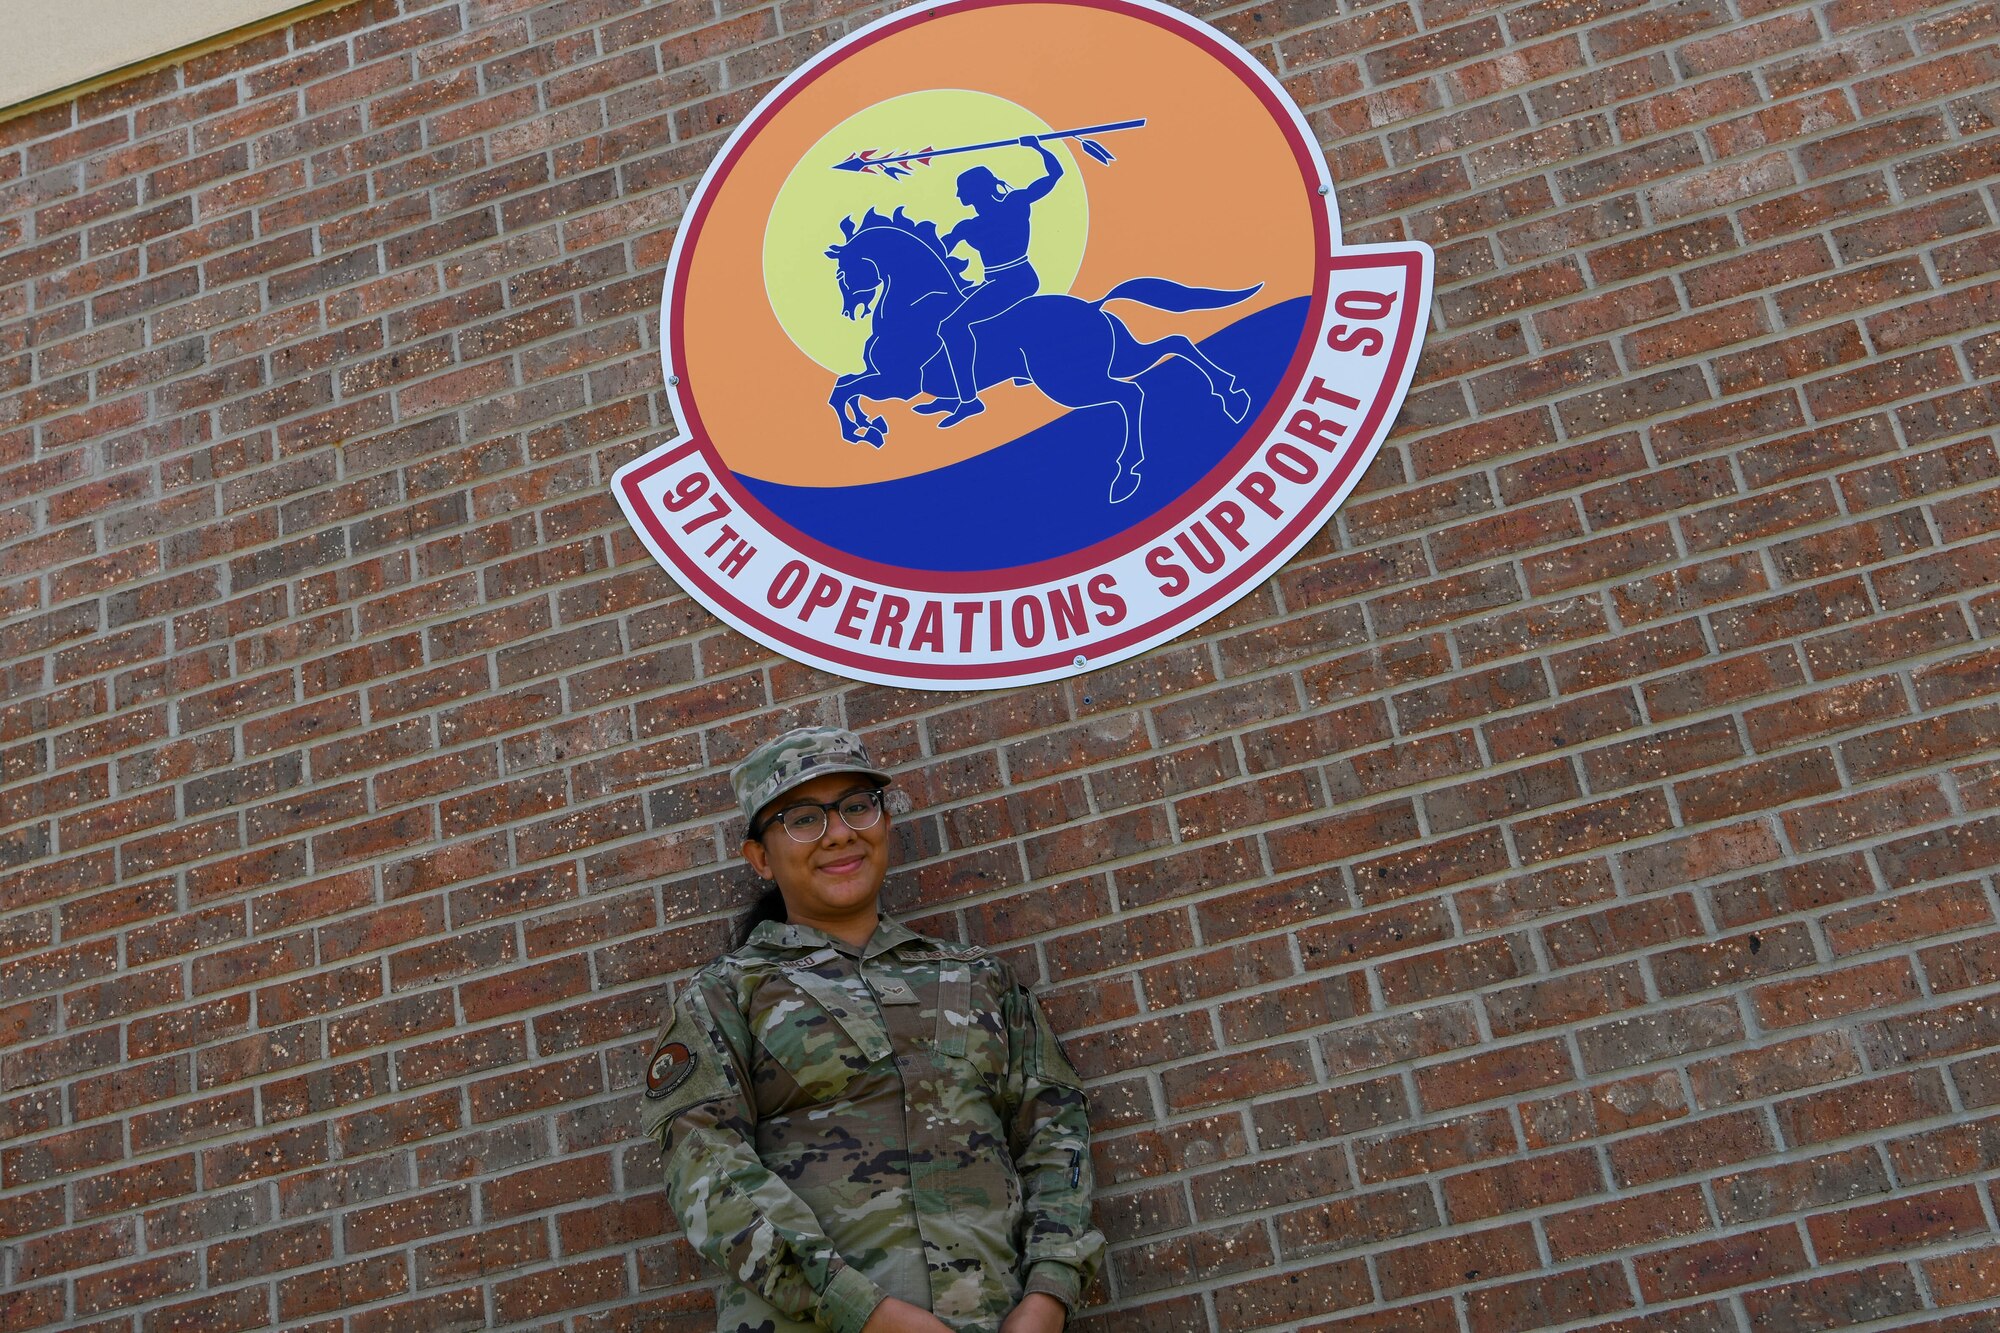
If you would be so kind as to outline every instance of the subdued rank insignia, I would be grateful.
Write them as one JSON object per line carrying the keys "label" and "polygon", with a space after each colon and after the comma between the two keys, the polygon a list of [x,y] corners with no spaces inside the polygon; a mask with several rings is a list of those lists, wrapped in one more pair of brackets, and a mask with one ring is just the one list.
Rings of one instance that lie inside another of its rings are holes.
{"label": "subdued rank insignia", "polygon": [[696,1055],[684,1044],[674,1040],[662,1044],[651,1057],[647,1072],[647,1098],[663,1098],[693,1074],[696,1066]]}

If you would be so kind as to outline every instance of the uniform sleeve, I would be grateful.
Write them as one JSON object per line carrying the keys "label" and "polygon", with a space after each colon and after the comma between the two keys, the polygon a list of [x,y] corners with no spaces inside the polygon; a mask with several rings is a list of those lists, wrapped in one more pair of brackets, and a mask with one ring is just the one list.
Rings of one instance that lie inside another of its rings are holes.
{"label": "uniform sleeve", "polygon": [[1023,1189],[1024,1214],[1021,1257],[1025,1291],[1052,1294],[1074,1312],[1101,1260],[1105,1239],[1091,1224],[1092,1169],[1088,1147],[1087,1107],[1079,1078],[1065,1058],[1041,1009],[1027,989],[1015,984],[1009,987],[1005,1003],[1010,1049],[1007,1089],[1010,1147]]}
{"label": "uniform sleeve", "polygon": [[648,1065],[646,1130],[661,1144],[668,1199],[691,1244],[722,1272],[793,1318],[814,1321],[835,1333],[858,1333],[886,1293],[836,1252],[810,1207],[761,1162],[754,1148],[754,1111],[747,1093],[750,1031],[727,986],[705,972],[682,994]]}

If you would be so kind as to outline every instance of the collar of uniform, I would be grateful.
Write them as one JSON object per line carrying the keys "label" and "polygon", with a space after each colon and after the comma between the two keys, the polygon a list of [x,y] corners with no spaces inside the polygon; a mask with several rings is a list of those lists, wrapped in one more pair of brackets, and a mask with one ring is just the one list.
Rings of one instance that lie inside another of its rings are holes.
{"label": "collar of uniform", "polygon": [[750,934],[747,943],[778,951],[813,950],[828,946],[851,952],[851,947],[813,927],[788,922],[767,920],[758,924]]}
{"label": "collar of uniform", "polygon": [[878,917],[877,928],[862,950],[857,951],[853,945],[837,939],[814,927],[790,922],[767,921],[759,923],[752,932],[747,942],[778,950],[813,950],[830,946],[845,954],[871,958],[907,942],[921,941],[922,937],[885,915]]}
{"label": "collar of uniform", "polygon": [[878,918],[878,926],[863,952],[863,958],[872,958],[905,943],[914,942],[923,942],[923,937],[885,915]]}

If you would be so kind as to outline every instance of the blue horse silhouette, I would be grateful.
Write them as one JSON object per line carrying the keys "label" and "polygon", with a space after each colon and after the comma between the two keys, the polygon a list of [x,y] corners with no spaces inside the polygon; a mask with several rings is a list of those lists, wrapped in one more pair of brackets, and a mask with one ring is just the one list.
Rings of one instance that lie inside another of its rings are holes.
{"label": "blue horse silhouette", "polygon": [[[1153,276],[1124,280],[1095,302],[1064,294],[1033,295],[978,326],[973,375],[979,390],[1007,381],[1036,387],[1065,408],[1117,405],[1124,417],[1124,435],[1109,492],[1110,502],[1124,501],[1138,488],[1144,453],[1142,413],[1146,396],[1136,377],[1165,357],[1181,356],[1200,370],[1232,422],[1244,419],[1251,396],[1183,334],[1143,344],[1104,305],[1121,299],[1175,313],[1226,308],[1252,297],[1263,284],[1233,291],[1192,286]],[[865,370],[840,376],[828,401],[839,416],[844,440],[881,447],[889,428],[884,419],[867,415],[861,400],[908,400],[924,394],[950,400],[959,394],[938,327],[972,289],[963,276],[969,261],[948,255],[933,223],[908,220],[900,207],[887,217],[871,208],[858,225],[850,217],[840,223],[845,239],[824,252],[837,261],[843,312],[850,320],[868,316],[872,323],[864,347]]]}

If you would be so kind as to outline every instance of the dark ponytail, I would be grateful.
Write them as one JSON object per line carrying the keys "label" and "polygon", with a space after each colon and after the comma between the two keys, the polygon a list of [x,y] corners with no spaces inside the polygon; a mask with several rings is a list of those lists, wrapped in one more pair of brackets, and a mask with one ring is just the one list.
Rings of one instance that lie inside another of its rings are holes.
{"label": "dark ponytail", "polygon": [[758,925],[766,921],[784,922],[787,918],[786,908],[781,890],[776,884],[770,884],[748,910],[739,918],[733,947],[742,948]]}

